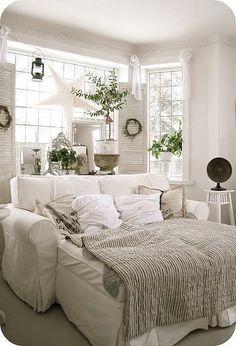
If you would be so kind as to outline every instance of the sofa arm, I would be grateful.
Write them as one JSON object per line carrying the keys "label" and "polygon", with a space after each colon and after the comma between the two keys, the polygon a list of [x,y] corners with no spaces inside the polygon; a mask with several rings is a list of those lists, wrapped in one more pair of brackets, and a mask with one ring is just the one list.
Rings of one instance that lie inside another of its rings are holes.
{"label": "sofa arm", "polygon": [[207,220],[209,215],[209,209],[208,205],[204,202],[197,201],[191,200],[186,200],[186,206],[187,216],[191,217],[191,215],[196,218],[200,220]]}
{"label": "sofa arm", "polygon": [[47,310],[55,300],[56,262],[57,264],[57,239],[56,230],[53,222],[41,216],[28,211],[16,208],[11,208],[11,215],[2,221],[5,240],[5,246],[2,265],[3,273],[5,279],[16,294],[23,300],[33,307],[38,312]]}

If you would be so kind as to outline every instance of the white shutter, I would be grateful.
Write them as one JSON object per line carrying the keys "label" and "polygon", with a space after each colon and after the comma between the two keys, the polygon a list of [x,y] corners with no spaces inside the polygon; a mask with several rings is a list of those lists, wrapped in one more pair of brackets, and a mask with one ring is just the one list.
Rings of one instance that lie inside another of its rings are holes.
{"label": "white shutter", "polygon": [[[133,95],[129,94],[127,98],[127,104],[119,113],[119,147],[120,159],[118,169],[119,174],[126,174],[143,173],[147,172],[147,106],[146,89],[146,85],[142,85],[142,101],[135,100]],[[122,131],[125,124],[128,118],[134,118],[138,119],[141,123],[143,128],[142,133],[139,134],[133,141],[124,136]],[[131,89],[131,85],[124,83],[120,83],[120,90]]]}
{"label": "white shutter", "polygon": [[12,116],[13,120],[9,129],[5,131],[2,129],[0,129],[0,203],[8,202],[10,201],[9,186],[9,179],[15,175],[15,66],[11,64],[5,63],[0,63],[0,105],[6,106]]}

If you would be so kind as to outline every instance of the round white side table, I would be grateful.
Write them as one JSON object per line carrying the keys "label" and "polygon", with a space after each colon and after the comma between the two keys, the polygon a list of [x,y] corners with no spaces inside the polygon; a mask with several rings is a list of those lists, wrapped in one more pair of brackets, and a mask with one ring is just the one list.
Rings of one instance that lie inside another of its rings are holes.
{"label": "round white side table", "polygon": [[222,216],[221,213],[221,206],[224,205],[228,205],[229,209],[229,213],[231,225],[235,225],[235,221],[233,207],[231,194],[235,191],[233,190],[216,191],[212,190],[204,190],[207,194],[206,201],[207,205],[212,204],[217,206],[217,222],[220,223],[221,223]]}

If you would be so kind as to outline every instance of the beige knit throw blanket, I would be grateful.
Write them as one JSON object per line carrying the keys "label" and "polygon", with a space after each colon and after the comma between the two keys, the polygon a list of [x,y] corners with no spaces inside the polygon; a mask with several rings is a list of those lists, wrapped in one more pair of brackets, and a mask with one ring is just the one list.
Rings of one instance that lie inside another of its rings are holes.
{"label": "beige knit throw blanket", "polygon": [[119,275],[127,289],[127,299],[124,320],[126,328],[126,341],[148,332],[156,326],[164,326],[214,315],[236,304],[236,227],[214,223],[187,219],[170,219],[155,225],[135,226],[129,226],[123,223],[117,230],[105,230],[90,236],[83,236],[83,242],[88,251],[111,268]]}

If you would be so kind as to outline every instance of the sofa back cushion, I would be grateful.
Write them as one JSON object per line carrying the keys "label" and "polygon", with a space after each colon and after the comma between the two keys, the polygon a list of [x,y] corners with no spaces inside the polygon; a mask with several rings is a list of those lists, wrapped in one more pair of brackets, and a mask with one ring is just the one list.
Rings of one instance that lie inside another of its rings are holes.
{"label": "sofa back cushion", "polygon": [[16,177],[11,180],[11,194],[12,202],[13,206],[18,208],[25,209],[30,211],[34,211],[36,207],[35,200],[36,198],[44,205],[66,195],[75,195],[75,196],[87,194],[95,194],[100,193],[99,183],[97,177],[89,176],[33,176],[21,175]]}
{"label": "sofa back cushion", "polygon": [[169,190],[169,183],[167,179],[164,175],[150,174],[146,173],[144,174],[122,175],[118,175],[108,176],[110,175],[100,177],[100,185],[101,193],[110,194],[114,196],[134,194],[138,193],[138,185],[144,185],[150,188],[164,190]]}
{"label": "sofa back cushion", "polygon": [[19,175],[11,180],[11,191],[12,203],[14,207],[25,209],[33,212],[36,208],[35,199],[37,199],[44,205],[57,199],[67,195],[72,195],[76,196],[88,194],[100,194],[98,193],[109,194],[114,196],[121,195],[125,195],[138,193],[138,185],[144,185],[150,188],[165,190],[169,189],[169,184],[165,176],[153,174],[135,174],[133,175],[94,176],[81,176],[77,175],[73,176],[37,176]]}

